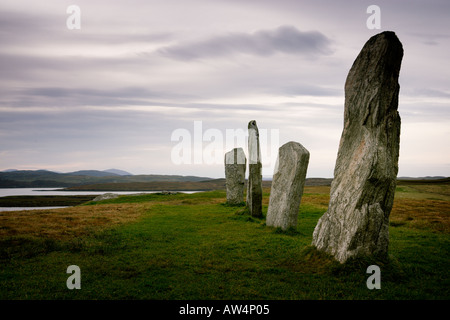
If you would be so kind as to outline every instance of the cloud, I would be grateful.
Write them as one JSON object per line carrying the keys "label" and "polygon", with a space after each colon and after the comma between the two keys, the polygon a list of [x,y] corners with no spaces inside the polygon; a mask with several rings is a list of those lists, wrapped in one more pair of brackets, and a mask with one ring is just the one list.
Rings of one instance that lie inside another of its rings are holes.
{"label": "cloud", "polygon": [[431,34],[433,33],[414,32],[410,32],[409,34],[414,37],[418,38],[423,44],[435,46],[433,45],[439,45],[444,43],[450,39],[450,35],[446,34],[441,34],[437,33]]}
{"label": "cloud", "polygon": [[416,88],[410,91],[408,95],[415,96],[433,97],[438,98],[450,98],[450,93],[446,91],[427,88]]}
{"label": "cloud", "polygon": [[[55,168],[77,164],[73,171],[98,166],[117,167],[136,173],[176,173],[218,177],[223,175],[223,166],[175,166],[170,163],[171,133],[178,128],[185,128],[193,134],[193,121],[203,121],[204,130],[209,128],[221,130],[246,127],[249,120],[256,118],[261,128],[280,130],[280,143],[296,139],[310,149],[312,158],[308,171],[311,176],[332,176],[342,125],[345,77],[363,44],[378,30],[368,30],[366,26],[368,3],[352,0],[344,5],[335,1],[261,0],[192,1],[188,4],[180,1],[150,1],[134,0],[126,5],[117,2],[77,0],[82,12],[82,30],[73,31],[66,28],[66,5],[56,0],[47,1],[45,6],[31,6],[27,0],[7,0],[2,2],[0,15],[0,169],[28,166]],[[449,1],[435,0],[431,6],[419,0],[414,0],[409,4],[380,0],[383,29],[396,31],[406,49],[402,67],[399,111],[402,119],[401,175],[429,175],[430,166],[441,175],[448,171],[448,164],[436,161],[449,158],[449,147],[436,144],[448,136],[450,92],[448,88],[447,51],[450,37],[446,27]],[[416,156],[420,147],[427,151],[420,160]]]}
{"label": "cloud", "polygon": [[51,99],[59,99],[66,98],[72,100],[79,105],[115,106],[130,105],[147,105],[150,99],[165,99],[186,98],[191,96],[153,91],[143,87],[129,87],[102,89],[96,89],[83,87],[75,88],[49,87],[37,87],[21,90],[21,94],[25,96],[42,97]]}
{"label": "cloud", "polygon": [[[60,44],[64,43],[97,45],[99,44],[108,45],[138,43],[157,43],[171,40],[173,36],[170,32],[164,31],[160,31],[156,32],[148,29],[139,30],[135,30],[131,27],[127,28],[106,28],[104,26],[95,26],[86,22],[89,27],[82,27],[79,33],[70,31],[66,27],[65,20],[68,16],[64,9],[57,13],[35,12],[19,12],[3,10],[0,13],[0,39],[4,44],[13,45],[40,45],[51,42]],[[88,19],[82,14],[83,22]]]}
{"label": "cloud", "polygon": [[250,34],[246,33],[232,33],[218,36],[196,42],[177,44],[160,49],[158,52],[163,55],[170,58],[180,60],[189,60],[220,57],[238,54],[243,54],[261,56],[269,56],[278,53],[311,56],[332,54],[330,47],[332,41],[318,31],[309,31],[303,32],[292,26],[281,26],[273,30],[261,30]]}
{"label": "cloud", "polygon": [[286,96],[314,96],[327,97],[338,96],[342,94],[342,90],[335,88],[330,88],[322,86],[317,85],[301,84],[286,86],[281,86],[275,90],[270,91],[270,88],[267,88],[267,92],[278,94],[282,94]]}

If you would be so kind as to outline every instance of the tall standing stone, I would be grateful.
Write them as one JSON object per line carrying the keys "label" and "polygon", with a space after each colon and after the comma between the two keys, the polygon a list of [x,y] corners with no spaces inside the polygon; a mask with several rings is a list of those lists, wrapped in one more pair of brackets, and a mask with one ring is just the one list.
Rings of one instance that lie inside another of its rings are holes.
{"label": "tall standing stone", "polygon": [[382,256],[387,254],[389,239],[388,229],[389,217],[393,204],[398,168],[400,130],[400,117],[397,111],[399,90],[398,80],[403,53],[402,45],[394,32],[384,32],[370,38],[364,46],[350,69],[345,85],[345,98],[344,127],[340,142],[330,194],[329,210],[319,219],[314,231],[312,244],[318,248],[331,254],[342,263],[351,257],[364,256]]}
{"label": "tall standing stone", "polygon": [[239,204],[244,202],[244,188],[245,184],[246,160],[245,154],[242,148],[235,148],[225,154],[225,167],[226,187],[227,203],[232,204]]}
{"label": "tall standing stone", "polygon": [[262,173],[261,154],[259,140],[259,133],[257,125],[255,120],[251,120],[248,125],[248,145],[249,167],[249,173],[247,191],[247,206],[252,217],[262,217]]}
{"label": "tall standing stone", "polygon": [[268,209],[266,219],[266,226],[280,227],[283,231],[297,226],[299,208],[303,192],[308,164],[310,155],[308,150],[299,143],[291,141],[280,147],[276,164],[272,183]]}

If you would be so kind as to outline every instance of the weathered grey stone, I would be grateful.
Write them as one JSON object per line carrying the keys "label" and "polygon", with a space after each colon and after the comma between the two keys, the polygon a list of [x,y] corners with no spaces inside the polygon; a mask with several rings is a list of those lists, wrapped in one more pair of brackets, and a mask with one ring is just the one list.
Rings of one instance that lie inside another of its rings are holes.
{"label": "weathered grey stone", "polygon": [[164,190],[159,193],[159,194],[164,195],[174,195],[180,193],[176,191],[168,191]]}
{"label": "weathered grey stone", "polygon": [[244,202],[244,188],[245,184],[246,160],[245,154],[242,148],[235,148],[225,154],[225,169],[226,185],[227,203],[234,204],[239,204]]}
{"label": "weathered grey stone", "polygon": [[259,140],[259,133],[257,125],[255,120],[251,120],[248,125],[248,145],[249,167],[249,173],[247,191],[247,206],[252,217],[262,217],[262,171],[261,156]]}
{"label": "weathered grey stone", "polygon": [[308,150],[299,143],[291,141],[280,147],[272,181],[269,203],[266,219],[266,226],[280,227],[283,231],[297,226],[299,208],[303,192],[308,164],[310,155]]}
{"label": "weathered grey stone", "polygon": [[117,198],[119,196],[118,194],[110,193],[105,193],[103,194],[98,196],[91,201],[100,201],[104,200]]}
{"label": "weathered grey stone", "polygon": [[402,45],[394,32],[383,32],[369,39],[356,59],[347,77],[345,85],[345,100],[344,125],[335,167],[334,178],[331,187],[328,211],[321,217],[314,231],[312,244],[318,248],[331,254],[342,263],[351,257],[367,255],[371,256],[386,255],[388,250],[389,236],[388,231],[389,217],[393,204],[398,168],[400,130],[400,117],[397,111],[399,88],[398,80],[403,53]]}

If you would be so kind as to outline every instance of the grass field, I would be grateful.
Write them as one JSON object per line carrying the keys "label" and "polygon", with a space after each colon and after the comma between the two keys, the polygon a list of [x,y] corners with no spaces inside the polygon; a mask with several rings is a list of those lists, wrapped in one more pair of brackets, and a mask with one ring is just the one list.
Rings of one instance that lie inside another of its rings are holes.
{"label": "grass field", "polygon": [[[365,259],[354,260],[342,265],[310,246],[315,225],[327,208],[329,197],[329,186],[306,187],[302,201],[297,229],[286,232],[265,226],[265,219],[254,219],[245,214],[244,207],[225,205],[225,191],[212,191],[193,194],[122,196],[118,198],[64,209],[11,212],[0,212],[0,267],[1,299],[209,299],[265,299],[276,300],[321,299],[420,299],[449,300],[450,200],[449,184],[399,184],[391,216],[389,259],[384,262]],[[381,290],[369,290],[366,285],[367,266],[377,264],[381,270]],[[65,283],[70,275],[65,272],[69,265],[78,265],[81,271],[81,290],[69,290]],[[267,210],[270,189],[265,189],[263,212]]]}

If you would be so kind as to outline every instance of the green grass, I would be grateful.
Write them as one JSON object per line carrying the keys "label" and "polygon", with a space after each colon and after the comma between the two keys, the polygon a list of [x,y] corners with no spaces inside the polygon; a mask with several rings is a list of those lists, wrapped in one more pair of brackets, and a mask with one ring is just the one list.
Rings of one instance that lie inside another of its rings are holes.
{"label": "green grass", "polygon": [[[265,219],[252,218],[246,214],[245,207],[225,205],[225,193],[221,191],[205,192],[193,194],[125,196],[96,203],[89,203],[79,209],[108,207],[126,204],[145,204],[144,213],[130,221],[77,236],[58,238],[32,237],[20,234],[5,236],[0,240],[0,299],[275,299],[291,300],[306,299],[449,299],[449,235],[441,229],[420,228],[408,220],[395,220],[390,229],[390,255],[388,260],[360,259],[342,265],[310,246],[315,225],[326,209],[327,193],[305,190],[300,210],[298,228],[285,231],[265,226]],[[381,290],[368,290],[366,269],[371,263],[381,267]],[[66,286],[67,275],[66,268],[70,265],[78,265],[81,270],[81,290],[69,290]],[[267,210],[268,193],[266,191],[263,211]],[[410,211],[409,216],[420,219]]]}

